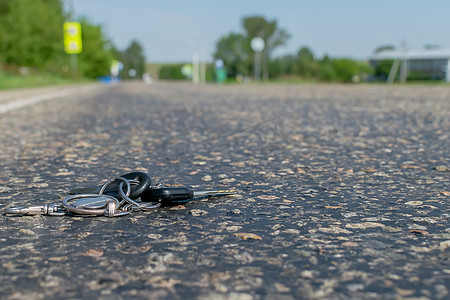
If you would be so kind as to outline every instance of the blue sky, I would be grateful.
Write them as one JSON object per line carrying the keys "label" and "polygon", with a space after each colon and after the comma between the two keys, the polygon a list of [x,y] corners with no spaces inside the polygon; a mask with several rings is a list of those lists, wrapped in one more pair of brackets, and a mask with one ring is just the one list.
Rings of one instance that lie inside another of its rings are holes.
{"label": "blue sky", "polygon": [[189,1],[173,0],[72,0],[76,15],[88,17],[94,23],[103,25],[107,34],[119,49],[125,49],[132,39],[136,39],[143,45],[148,62],[181,62],[191,60],[194,51],[210,62],[218,39],[232,31],[237,32],[241,31],[241,21],[244,16],[260,15],[270,20],[275,19],[279,26],[290,33],[291,37],[287,44],[275,52],[275,56],[296,53],[301,46],[308,46],[318,58],[326,54],[332,57],[351,57],[357,59],[367,59],[379,45],[392,44],[399,47],[403,40],[409,49],[416,49],[428,44],[450,48],[450,0],[378,0],[374,1],[354,0],[238,0],[193,0]]}

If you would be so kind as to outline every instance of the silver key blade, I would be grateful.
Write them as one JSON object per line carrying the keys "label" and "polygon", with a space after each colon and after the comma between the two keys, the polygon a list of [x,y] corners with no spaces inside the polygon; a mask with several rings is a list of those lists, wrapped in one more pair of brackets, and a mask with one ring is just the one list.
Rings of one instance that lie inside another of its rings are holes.
{"label": "silver key blade", "polygon": [[20,207],[6,208],[4,211],[5,214],[15,214],[32,215],[36,215],[40,214],[43,215],[44,213],[45,206],[41,205],[43,206],[38,206]]}
{"label": "silver key blade", "polygon": [[45,204],[43,205],[36,206],[22,207],[18,207],[8,208],[3,211],[3,214],[9,215],[7,214],[29,215],[43,215],[58,216],[62,216],[66,214],[61,205],[57,204]]}
{"label": "silver key blade", "polygon": [[219,196],[232,195],[236,194],[236,190],[218,190],[216,191],[194,191],[193,196],[196,197],[215,197]]}

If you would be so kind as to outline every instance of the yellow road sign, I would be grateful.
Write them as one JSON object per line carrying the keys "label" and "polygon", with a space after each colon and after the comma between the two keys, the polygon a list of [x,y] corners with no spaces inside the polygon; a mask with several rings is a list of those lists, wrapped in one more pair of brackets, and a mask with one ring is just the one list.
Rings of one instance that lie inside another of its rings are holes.
{"label": "yellow road sign", "polygon": [[69,54],[78,54],[82,52],[82,44],[81,31],[81,27],[80,23],[76,22],[65,22],[64,25],[64,44],[65,52]]}

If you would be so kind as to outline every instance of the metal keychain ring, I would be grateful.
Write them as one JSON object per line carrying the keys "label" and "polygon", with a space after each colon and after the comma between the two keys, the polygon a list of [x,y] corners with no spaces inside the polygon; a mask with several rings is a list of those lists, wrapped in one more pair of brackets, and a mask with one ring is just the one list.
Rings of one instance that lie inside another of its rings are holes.
{"label": "metal keychain ring", "polygon": [[138,181],[138,182],[137,186],[132,187],[129,197],[129,198],[134,199],[136,199],[140,197],[142,193],[148,189],[151,185],[152,181],[151,182],[151,178],[147,173],[136,171],[138,172],[133,172],[125,174],[120,176],[128,180],[133,180]]}
{"label": "metal keychain ring", "polygon": [[[134,199],[138,199],[145,191],[151,187],[152,182],[150,177],[147,173],[141,172],[131,172],[118,176],[130,181],[134,181],[137,182],[137,185],[133,186],[130,191],[129,198]],[[121,181],[116,178],[115,177],[113,181],[108,183],[107,188],[105,187],[102,193],[108,194],[117,197],[118,195],[118,187]]]}
{"label": "metal keychain ring", "polygon": [[116,210],[114,214],[111,216],[109,217],[118,217],[128,215],[133,211],[118,211]]}
{"label": "metal keychain ring", "polygon": [[103,215],[107,214],[108,208],[96,209],[79,208],[69,203],[71,201],[83,198],[107,198],[107,202],[111,202],[114,203],[115,207],[118,207],[119,201],[114,197],[108,195],[102,194],[75,194],[77,195],[73,195],[66,198],[62,201],[62,205],[66,210],[76,214],[87,215]]}
{"label": "metal keychain ring", "polygon": [[140,204],[136,202],[127,196],[129,196],[129,193],[125,193],[123,189],[123,183],[122,181],[119,185],[118,191],[120,196],[121,196],[123,200],[130,204],[134,206],[139,206]]}
{"label": "metal keychain ring", "polygon": [[[103,194],[106,188],[110,185],[117,180],[121,180],[123,182],[119,183],[123,186],[123,184],[124,182],[127,186],[127,190],[126,194],[127,198],[130,194],[131,192],[131,187],[130,183],[126,178],[122,177],[118,176],[120,177],[116,177],[112,178],[105,183],[102,187],[99,192],[99,194]],[[119,192],[121,189],[122,188],[119,188]],[[123,189],[122,190],[123,192]]]}
{"label": "metal keychain ring", "polygon": [[121,205],[116,205],[115,202],[108,202],[107,207],[104,213],[106,217],[118,217],[127,215],[131,213],[131,211],[124,210],[120,211],[117,208]]}
{"label": "metal keychain ring", "polygon": [[[124,210],[126,206],[130,205],[131,206],[133,205],[129,203],[129,202],[122,197],[122,200],[119,203],[118,207],[122,208]],[[128,180],[128,182],[132,185],[140,184],[139,183],[139,181],[135,180]],[[122,181],[119,185],[121,184],[123,190],[123,183]],[[118,190],[117,192],[119,195],[117,196],[121,196]],[[123,204],[128,203],[125,205]],[[115,196],[116,198],[118,197],[116,196]],[[127,211],[126,209],[125,211]],[[118,188],[119,190],[119,187]]]}
{"label": "metal keychain ring", "polygon": [[151,202],[149,203],[144,203],[139,205],[138,210],[143,211],[148,211],[161,207],[161,203],[159,202]]}
{"label": "metal keychain ring", "polygon": [[149,210],[153,209],[158,208],[162,205],[161,204],[160,202],[143,203],[139,203],[135,201],[134,201],[128,197],[123,190],[123,183],[119,184],[119,193],[122,198],[127,202],[131,205],[133,210]]}

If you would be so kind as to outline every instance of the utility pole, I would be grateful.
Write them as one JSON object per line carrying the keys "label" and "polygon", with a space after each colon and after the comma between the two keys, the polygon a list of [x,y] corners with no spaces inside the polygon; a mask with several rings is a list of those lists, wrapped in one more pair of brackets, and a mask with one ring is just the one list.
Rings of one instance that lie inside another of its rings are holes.
{"label": "utility pole", "polygon": [[199,84],[200,80],[200,76],[199,71],[200,73],[199,62],[199,55],[197,51],[195,51],[193,55],[193,77],[192,75],[193,83],[195,84]]}
{"label": "utility pole", "polygon": [[260,81],[261,77],[261,60],[262,52],[265,46],[265,44],[264,40],[260,37],[254,37],[251,41],[251,47],[254,52],[255,52],[254,71],[254,77],[255,81]]}
{"label": "utility pole", "polygon": [[387,79],[387,83],[392,84],[394,82],[399,66],[400,63],[398,59],[394,60],[394,61],[390,71]]}
{"label": "utility pole", "polygon": [[406,41],[403,41],[402,44],[401,48],[402,54],[402,60],[400,72],[400,81],[401,83],[405,83],[407,81],[408,65],[407,52]]}

